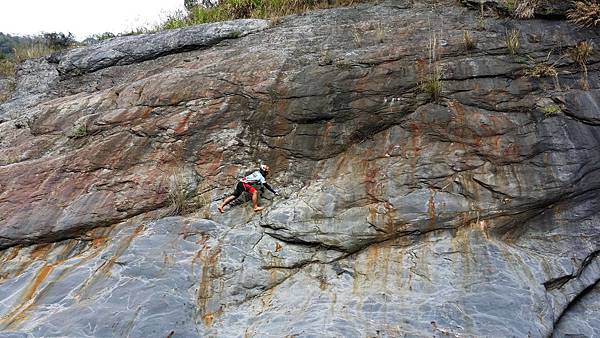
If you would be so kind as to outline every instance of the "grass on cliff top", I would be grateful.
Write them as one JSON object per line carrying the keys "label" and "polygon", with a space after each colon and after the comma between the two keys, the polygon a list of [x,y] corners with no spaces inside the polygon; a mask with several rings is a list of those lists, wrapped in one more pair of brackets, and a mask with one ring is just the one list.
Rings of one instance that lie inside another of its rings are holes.
{"label": "grass on cliff top", "polygon": [[177,12],[169,16],[164,23],[160,24],[156,30],[173,29],[206,23],[238,19],[249,18],[269,19],[289,15],[301,13],[311,10],[347,6],[365,2],[373,2],[368,0],[220,0],[217,5],[210,7],[197,6],[190,9],[187,13],[181,12]]}

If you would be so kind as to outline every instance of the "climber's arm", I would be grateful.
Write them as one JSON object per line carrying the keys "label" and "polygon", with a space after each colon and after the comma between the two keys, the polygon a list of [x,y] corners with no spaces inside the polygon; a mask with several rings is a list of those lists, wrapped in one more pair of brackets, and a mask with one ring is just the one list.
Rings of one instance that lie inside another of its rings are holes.
{"label": "climber's arm", "polygon": [[268,183],[264,183],[264,187],[265,187],[275,195],[279,196],[278,195],[280,194],[276,192]]}

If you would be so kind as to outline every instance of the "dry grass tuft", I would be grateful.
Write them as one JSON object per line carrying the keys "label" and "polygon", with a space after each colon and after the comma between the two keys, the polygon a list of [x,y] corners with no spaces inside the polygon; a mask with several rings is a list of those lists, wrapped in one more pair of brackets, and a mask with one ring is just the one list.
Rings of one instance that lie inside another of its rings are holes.
{"label": "dry grass tuft", "polygon": [[168,202],[169,208],[166,215],[173,216],[180,215],[184,214],[190,210],[190,206],[189,195],[187,189],[187,183],[185,178],[183,172],[176,172],[170,177],[169,184],[167,200]]}
{"label": "dry grass tuft", "polygon": [[0,77],[4,76],[5,77],[11,77],[15,75],[16,65],[17,64],[13,61],[8,59],[0,59]]}
{"label": "dry grass tuft", "polygon": [[587,62],[589,58],[594,52],[593,46],[591,42],[587,41],[581,41],[574,47],[569,51],[569,57],[580,66],[583,72],[582,78],[580,81],[581,85],[584,90],[589,90],[590,86],[588,80],[588,75]]}
{"label": "dry grass tuft", "polygon": [[514,11],[514,16],[520,19],[526,19],[531,18],[534,16],[535,10],[538,6],[540,1],[538,0],[520,0],[516,7]]}
{"label": "dry grass tuft", "polygon": [[310,10],[327,8],[348,6],[369,1],[370,0],[221,0],[214,6],[207,7],[201,6],[197,6],[189,9],[187,13],[180,11],[168,17],[166,21],[154,29],[156,30],[179,28],[205,23],[247,18],[273,19],[289,15],[302,13]]}
{"label": "dry grass tuft", "polygon": [[561,88],[558,77],[559,73],[557,67],[558,62],[562,59],[562,56],[553,62],[550,61],[553,51],[551,50],[547,55],[545,59],[541,61],[537,61],[529,56],[528,68],[525,71],[525,76],[530,77],[540,78],[549,77],[553,79],[556,90],[561,90]]}
{"label": "dry grass tuft", "polygon": [[521,34],[519,30],[515,29],[506,32],[505,35],[505,40],[506,46],[509,51],[511,55],[516,55],[518,52],[520,48],[520,38]]}
{"label": "dry grass tuft", "polygon": [[569,51],[569,55],[572,60],[581,65],[585,65],[588,59],[594,52],[592,43],[588,41],[581,41],[573,48]]}
{"label": "dry grass tuft", "polygon": [[546,58],[541,62],[537,62],[530,58],[530,62],[528,67],[525,71],[525,75],[529,77],[541,78],[544,77],[551,77],[555,78],[558,77],[558,71],[556,67],[556,62],[552,63],[549,61],[551,53],[551,51]]}
{"label": "dry grass tuft", "polygon": [[467,51],[475,49],[476,45],[476,41],[473,38],[471,34],[467,31],[463,31],[463,45],[465,49]]}
{"label": "dry grass tuft", "polygon": [[600,5],[596,1],[588,0],[582,1],[576,1],[573,8],[567,12],[567,18],[572,22],[579,26],[589,28],[597,27],[600,22]]}
{"label": "dry grass tuft", "polygon": [[430,100],[434,102],[438,102],[442,95],[443,91],[443,83],[442,79],[443,73],[443,68],[439,61],[438,44],[437,36],[433,33],[429,39],[428,48],[429,54],[429,58],[426,71],[427,71],[420,84],[420,88],[423,93],[427,94]]}

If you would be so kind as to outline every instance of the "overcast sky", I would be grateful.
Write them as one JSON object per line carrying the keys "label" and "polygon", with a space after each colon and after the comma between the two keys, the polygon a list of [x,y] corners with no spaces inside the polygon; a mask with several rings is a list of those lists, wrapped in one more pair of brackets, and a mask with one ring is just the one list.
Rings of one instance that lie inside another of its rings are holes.
{"label": "overcast sky", "polygon": [[152,25],[165,18],[168,13],[172,13],[179,9],[183,10],[183,0],[31,0],[2,0],[0,8],[0,32],[13,35],[33,35],[43,32],[72,32],[78,40],[82,40],[91,35],[106,32],[119,33],[132,30],[142,26]]}

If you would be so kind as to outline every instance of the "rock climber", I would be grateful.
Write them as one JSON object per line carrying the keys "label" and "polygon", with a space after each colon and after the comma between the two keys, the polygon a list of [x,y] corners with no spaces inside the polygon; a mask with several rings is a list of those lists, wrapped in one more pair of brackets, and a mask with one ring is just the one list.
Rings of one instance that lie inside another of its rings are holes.
{"label": "rock climber", "polygon": [[227,197],[217,209],[222,213],[224,213],[224,207],[240,196],[245,191],[249,193],[252,199],[253,209],[256,212],[263,210],[263,207],[258,206],[258,192],[254,185],[263,186],[273,193],[274,195],[279,196],[279,195],[266,181],[266,175],[267,177],[271,169],[266,165],[261,163],[259,170],[254,171],[253,173],[240,179],[237,184],[235,189],[232,195]]}

